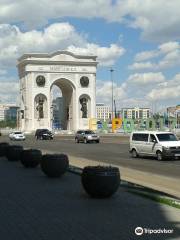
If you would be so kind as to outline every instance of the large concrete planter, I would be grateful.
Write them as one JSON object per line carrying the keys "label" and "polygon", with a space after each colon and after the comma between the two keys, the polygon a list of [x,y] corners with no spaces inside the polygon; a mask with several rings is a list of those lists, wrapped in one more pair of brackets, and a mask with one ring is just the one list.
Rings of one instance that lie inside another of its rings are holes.
{"label": "large concrete planter", "polygon": [[91,197],[98,198],[106,198],[112,196],[117,190],[120,184],[120,173],[118,168],[116,167],[95,166],[88,166],[83,169],[83,171],[81,177],[81,181],[83,186],[85,190]]}
{"label": "large concrete planter", "polygon": [[9,145],[6,150],[6,156],[9,161],[19,161],[21,159],[21,155],[23,150],[23,147],[18,145]]}
{"label": "large concrete planter", "polygon": [[8,151],[6,151],[9,146],[9,144],[5,142],[1,142],[0,145],[0,157],[6,156],[6,152]]}
{"label": "large concrete planter", "polygon": [[21,164],[22,163],[24,167],[29,168],[34,168],[38,166],[39,165],[42,158],[42,154],[40,150],[34,149],[27,149],[22,152],[21,160]]}
{"label": "large concrete planter", "polygon": [[41,163],[41,168],[42,170],[48,177],[55,178],[59,177],[64,174],[67,170],[69,166],[69,160],[67,155],[63,154],[45,154],[47,155],[43,155]]}

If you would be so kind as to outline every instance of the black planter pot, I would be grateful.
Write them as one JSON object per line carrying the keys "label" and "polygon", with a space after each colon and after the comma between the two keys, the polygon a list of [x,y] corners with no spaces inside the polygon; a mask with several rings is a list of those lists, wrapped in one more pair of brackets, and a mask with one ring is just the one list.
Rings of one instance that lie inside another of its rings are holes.
{"label": "black planter pot", "polygon": [[21,155],[23,150],[23,147],[18,145],[9,145],[6,150],[6,156],[9,161],[19,161],[21,159]]}
{"label": "black planter pot", "polygon": [[45,154],[47,155],[43,155],[41,163],[41,168],[42,170],[48,177],[55,178],[59,177],[64,174],[67,170],[69,166],[69,160],[67,155],[63,154]]}
{"label": "black planter pot", "polygon": [[6,156],[7,149],[9,146],[9,144],[5,142],[1,142],[0,145],[0,157],[5,156]]}
{"label": "black planter pot", "polygon": [[40,150],[34,149],[26,149],[25,151],[24,149],[21,155],[21,163],[22,163],[24,167],[29,168],[34,168],[38,166],[39,165],[42,158],[42,154]]}
{"label": "black planter pot", "polygon": [[120,173],[118,168],[116,167],[95,166],[88,166],[83,169],[83,171],[81,177],[81,181],[83,186],[85,190],[91,197],[98,198],[106,198],[112,196],[117,190],[120,184]]}

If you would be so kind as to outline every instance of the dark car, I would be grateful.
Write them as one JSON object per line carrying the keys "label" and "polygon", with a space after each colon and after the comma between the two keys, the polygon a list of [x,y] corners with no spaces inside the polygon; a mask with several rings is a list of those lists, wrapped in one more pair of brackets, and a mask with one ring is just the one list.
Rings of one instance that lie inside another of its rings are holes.
{"label": "dark car", "polygon": [[52,140],[53,139],[53,135],[51,131],[47,129],[37,129],[35,133],[35,136],[38,141],[39,139],[42,140],[50,140],[48,139]]}

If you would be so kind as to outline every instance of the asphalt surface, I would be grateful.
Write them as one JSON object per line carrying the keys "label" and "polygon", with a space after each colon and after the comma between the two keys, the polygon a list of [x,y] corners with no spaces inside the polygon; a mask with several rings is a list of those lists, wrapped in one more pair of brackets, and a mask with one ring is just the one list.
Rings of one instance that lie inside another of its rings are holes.
{"label": "asphalt surface", "polygon": [[130,157],[129,150],[128,138],[116,138],[112,136],[108,138],[102,138],[100,145],[95,143],[88,144],[78,143],[80,144],[75,143],[72,136],[63,136],[59,137],[57,136],[52,140],[37,140],[32,136],[27,136],[27,139],[23,142],[14,141],[10,141],[7,136],[2,136],[0,141],[8,141],[12,144],[18,144],[22,145],[27,148],[33,148],[50,151],[57,152],[65,153],[72,156],[79,157],[92,160],[97,161],[113,164],[138,170],[145,172],[152,173],[165,176],[167,177],[180,178],[180,160],[171,160],[159,162],[154,158],[140,158],[134,159]]}
{"label": "asphalt surface", "polygon": [[[149,240],[179,240],[180,232],[180,210],[154,202],[148,199],[129,193],[128,190],[120,186],[117,192],[110,199],[91,199],[85,192],[82,186],[80,176],[68,172],[60,178],[50,179],[45,176],[39,167],[31,169],[24,168],[20,162],[13,162],[9,161],[5,158],[0,158],[0,187],[1,191],[0,198],[0,239],[3,240],[95,240],[134,240],[138,239]],[[140,236],[135,235],[135,227],[140,227],[157,231],[166,229],[171,231],[171,233],[161,234],[158,233],[144,234]]]}

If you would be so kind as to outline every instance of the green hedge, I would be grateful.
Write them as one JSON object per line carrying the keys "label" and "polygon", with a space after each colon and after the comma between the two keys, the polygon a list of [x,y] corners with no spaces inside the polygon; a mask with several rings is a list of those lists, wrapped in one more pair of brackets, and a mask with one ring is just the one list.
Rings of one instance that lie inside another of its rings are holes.
{"label": "green hedge", "polygon": [[16,128],[17,127],[17,123],[16,120],[8,120],[6,121],[0,121],[0,128],[7,128],[5,127]]}

